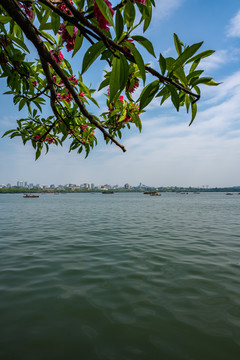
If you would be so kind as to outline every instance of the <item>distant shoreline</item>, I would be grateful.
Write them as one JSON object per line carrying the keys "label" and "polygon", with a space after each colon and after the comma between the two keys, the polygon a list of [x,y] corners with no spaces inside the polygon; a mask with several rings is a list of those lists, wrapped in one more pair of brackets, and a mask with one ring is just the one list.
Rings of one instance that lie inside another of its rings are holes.
{"label": "distant shoreline", "polygon": [[[163,188],[157,187],[159,188],[136,189],[110,189],[115,193],[142,193],[147,190],[153,191],[156,190],[160,193],[170,192],[173,193],[196,193],[217,192],[221,192],[240,193],[240,186],[238,187],[214,188],[200,188],[202,189],[196,188]],[[101,193],[105,190],[90,190],[82,189],[84,190],[76,189],[72,190],[70,189],[62,190],[54,189],[56,190],[42,189],[25,189],[14,187],[10,188],[0,188],[0,194],[22,194],[31,193],[29,194],[36,193],[50,194],[73,193]]]}

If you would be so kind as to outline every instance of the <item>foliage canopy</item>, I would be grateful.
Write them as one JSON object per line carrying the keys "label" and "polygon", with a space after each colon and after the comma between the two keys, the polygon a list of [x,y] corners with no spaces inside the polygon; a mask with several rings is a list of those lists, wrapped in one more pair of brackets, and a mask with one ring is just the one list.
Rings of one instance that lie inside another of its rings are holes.
{"label": "foliage canopy", "polygon": [[[76,150],[79,154],[84,150],[87,156],[97,142],[95,134],[96,129],[101,131],[106,142],[113,142],[125,152],[125,147],[118,142],[123,130],[134,125],[141,131],[142,126],[140,118],[141,114],[150,102],[157,97],[161,105],[169,98],[177,111],[184,106],[191,111],[191,125],[197,113],[197,102],[200,98],[199,84],[218,85],[212,78],[203,76],[203,70],[199,70],[200,61],[215,51],[209,50],[199,52],[202,42],[187,46],[174,33],[174,42],[176,50],[176,57],[164,57],[161,53],[157,58],[158,68],[154,69],[145,63],[141,52],[143,48],[156,59],[156,53],[150,40],[143,35],[151,23],[154,0],[123,0],[114,6],[107,0],[50,0],[32,1],[0,0],[0,76],[6,79],[9,90],[7,94],[12,94],[14,103],[20,109],[27,107],[29,117],[17,120],[17,129],[8,130],[4,135],[13,138],[20,135],[24,144],[30,141],[36,152],[36,160],[45,146],[47,152],[50,144],[61,145],[66,139],[70,139],[70,150]],[[83,80],[83,74],[92,69],[96,60],[101,60],[108,69],[105,73],[104,79],[97,90],[89,88]],[[94,95],[98,90],[105,90],[107,110],[98,116],[90,112],[92,105],[99,107]],[[72,57],[79,54],[82,59],[81,68],[77,75],[73,73],[71,62],[68,56],[63,56],[62,51],[70,53]],[[42,107],[50,103],[52,113],[46,117],[41,117]],[[36,48],[38,56],[33,62],[29,54],[29,43]],[[142,88],[139,98],[135,102],[132,95],[140,83]],[[84,55],[80,54],[86,43],[90,44]]]}

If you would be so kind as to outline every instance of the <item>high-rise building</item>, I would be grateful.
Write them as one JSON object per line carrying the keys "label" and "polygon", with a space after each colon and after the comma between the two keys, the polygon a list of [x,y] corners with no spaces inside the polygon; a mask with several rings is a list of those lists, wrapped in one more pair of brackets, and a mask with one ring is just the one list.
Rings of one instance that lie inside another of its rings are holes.
{"label": "high-rise building", "polygon": [[17,187],[23,188],[25,184],[26,183],[22,180],[18,180],[20,181],[17,181]]}

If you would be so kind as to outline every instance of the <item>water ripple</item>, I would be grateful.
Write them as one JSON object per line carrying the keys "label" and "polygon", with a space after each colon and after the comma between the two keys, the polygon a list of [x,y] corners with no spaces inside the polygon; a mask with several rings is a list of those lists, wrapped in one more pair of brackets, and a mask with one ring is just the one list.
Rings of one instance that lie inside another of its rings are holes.
{"label": "water ripple", "polygon": [[157,199],[139,194],[116,194],[104,197],[100,194],[73,194],[54,196],[49,194],[27,203],[20,195],[2,195],[0,205],[0,305],[1,319],[0,358],[20,360],[19,354],[24,354],[24,359],[49,359],[127,360],[163,359],[170,360],[206,359],[219,360],[238,360],[240,352],[240,231],[239,218],[240,214],[239,197],[229,199],[223,194],[207,194],[182,196],[175,194],[164,194]]}

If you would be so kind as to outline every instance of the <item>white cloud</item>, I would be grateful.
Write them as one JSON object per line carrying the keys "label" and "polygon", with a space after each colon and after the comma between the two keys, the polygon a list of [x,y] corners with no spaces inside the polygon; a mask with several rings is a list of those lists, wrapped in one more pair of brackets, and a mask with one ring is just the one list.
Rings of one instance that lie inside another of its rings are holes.
{"label": "white cloud", "polygon": [[209,57],[205,58],[202,60],[200,65],[202,69],[209,71],[210,70],[214,70],[223,66],[226,66],[226,64],[239,60],[240,50],[240,49],[236,48],[230,51],[228,50],[219,50],[214,53]]}
{"label": "white cloud", "polygon": [[115,152],[112,157],[106,160],[106,167],[115,168],[114,175],[118,180],[122,178],[123,169],[129,169],[127,181],[132,184],[142,182],[151,185],[191,185],[200,186],[204,184],[215,186],[239,185],[240,171],[240,105],[239,101],[240,93],[240,71],[225,79],[224,84],[216,90],[213,105],[205,103],[205,109],[201,110],[192,126],[188,128],[189,117],[182,112],[178,115],[171,110],[169,115],[151,117],[147,114],[143,122],[143,133],[132,136],[124,142],[127,152],[124,156],[119,152]]}
{"label": "white cloud", "polygon": [[163,0],[160,0],[156,1],[156,7],[154,11],[153,12],[153,19],[157,19],[169,17],[174,12],[183,4],[184,0],[167,0],[169,1]]}
{"label": "white cloud", "polygon": [[230,24],[227,29],[227,36],[232,37],[240,37],[240,9],[235,16],[230,20]]}
{"label": "white cloud", "polygon": [[240,89],[240,71],[236,71],[236,72],[229,76],[223,79],[222,80],[222,84],[216,87],[206,87],[204,88],[204,92],[208,100],[206,100],[206,104],[217,103],[223,99],[227,99],[233,97],[239,99]]}

